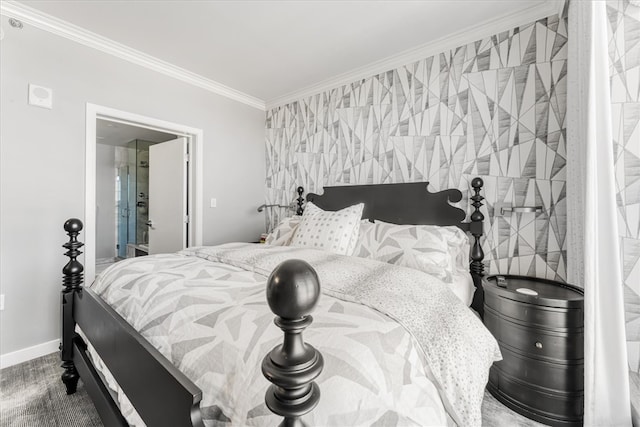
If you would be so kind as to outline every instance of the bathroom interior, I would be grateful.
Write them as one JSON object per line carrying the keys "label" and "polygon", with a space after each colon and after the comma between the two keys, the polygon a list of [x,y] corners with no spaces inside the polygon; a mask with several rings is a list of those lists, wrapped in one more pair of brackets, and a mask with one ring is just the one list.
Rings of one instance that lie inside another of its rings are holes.
{"label": "bathroom interior", "polygon": [[126,147],[116,147],[116,158],[120,159],[117,168],[116,184],[117,230],[117,258],[121,259],[148,255],[148,233],[149,171],[149,147],[153,142],[136,139],[129,142]]}
{"label": "bathroom interior", "polygon": [[149,129],[98,119],[96,130],[96,227],[96,272],[101,271],[109,265],[122,259],[148,255],[149,191],[149,149],[151,145],[175,139],[176,135],[169,134]]}

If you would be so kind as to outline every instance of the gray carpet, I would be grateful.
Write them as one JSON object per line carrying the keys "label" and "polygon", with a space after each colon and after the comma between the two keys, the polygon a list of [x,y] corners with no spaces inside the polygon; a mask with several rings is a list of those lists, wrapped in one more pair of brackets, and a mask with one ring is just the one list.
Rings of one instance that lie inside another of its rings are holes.
{"label": "gray carpet", "polygon": [[0,371],[0,426],[5,427],[84,427],[103,426],[93,404],[86,392],[81,380],[78,385],[78,391],[72,395],[66,395],[66,390],[60,378],[61,370],[58,352],[40,358],[4,369]]}
{"label": "gray carpet", "polygon": [[[85,427],[102,426],[100,419],[80,379],[77,392],[68,396],[60,379],[61,371],[58,352],[25,363],[0,370],[0,426],[5,427]],[[482,407],[483,426],[494,427],[535,427],[543,425],[519,415],[505,407],[486,392]]]}
{"label": "gray carpet", "polygon": [[541,427],[545,425],[525,417],[511,410],[500,403],[489,393],[485,391],[485,395],[482,405],[482,425],[490,427]]}

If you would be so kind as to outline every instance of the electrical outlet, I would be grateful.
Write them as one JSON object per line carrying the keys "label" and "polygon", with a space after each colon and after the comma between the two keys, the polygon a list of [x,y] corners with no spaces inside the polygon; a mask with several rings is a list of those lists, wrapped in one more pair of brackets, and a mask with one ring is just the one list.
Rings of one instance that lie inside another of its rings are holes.
{"label": "electrical outlet", "polygon": [[0,296],[0,311],[2,311],[4,310],[4,306],[5,296],[6,295],[2,294]]}

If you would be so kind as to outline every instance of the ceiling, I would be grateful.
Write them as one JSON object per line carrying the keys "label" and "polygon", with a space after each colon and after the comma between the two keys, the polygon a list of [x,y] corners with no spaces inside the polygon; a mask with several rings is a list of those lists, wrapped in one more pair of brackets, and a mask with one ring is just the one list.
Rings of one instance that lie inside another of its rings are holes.
{"label": "ceiling", "polygon": [[167,62],[261,100],[269,104],[318,84],[435,41],[446,41],[448,36],[475,35],[479,27],[502,31],[531,21],[514,23],[505,17],[530,16],[533,10],[547,8],[560,0],[509,0],[337,1],[328,0],[268,1],[113,1],[90,0],[74,1],[49,0],[45,1],[24,1],[20,3]]}
{"label": "ceiling", "polygon": [[161,132],[150,129],[130,125],[122,123],[118,123],[100,119],[96,120],[96,133],[97,143],[106,145],[117,146],[127,146],[130,141],[137,139],[156,143],[168,141],[176,138],[176,136],[171,134]]}

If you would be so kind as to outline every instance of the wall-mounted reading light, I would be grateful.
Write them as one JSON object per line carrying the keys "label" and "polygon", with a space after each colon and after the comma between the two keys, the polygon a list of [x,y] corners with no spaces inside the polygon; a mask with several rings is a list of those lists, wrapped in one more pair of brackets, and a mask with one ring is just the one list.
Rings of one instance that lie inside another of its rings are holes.
{"label": "wall-mounted reading light", "polygon": [[504,204],[500,203],[496,203],[494,206],[494,216],[511,216],[512,213],[538,213],[543,212],[543,206],[526,206],[518,207],[508,206]]}
{"label": "wall-mounted reading light", "polygon": [[258,212],[263,212],[264,209],[270,207],[286,208],[290,209],[295,210],[296,207],[294,203],[293,203],[289,205],[271,204],[264,204],[260,205],[257,209]]}

